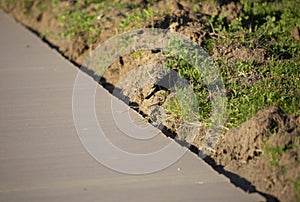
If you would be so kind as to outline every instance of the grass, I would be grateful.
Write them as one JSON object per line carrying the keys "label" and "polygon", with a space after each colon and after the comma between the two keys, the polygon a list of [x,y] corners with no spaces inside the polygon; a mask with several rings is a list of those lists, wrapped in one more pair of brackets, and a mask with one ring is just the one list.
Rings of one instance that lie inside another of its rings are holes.
{"label": "grass", "polygon": [[144,23],[149,19],[153,17],[154,13],[154,11],[150,8],[143,9],[137,8],[132,12],[132,13],[127,15],[125,19],[120,20],[119,25],[119,30],[123,31],[124,30],[131,25],[134,25],[135,28],[139,28],[143,27]]}
{"label": "grass", "polygon": [[296,27],[300,28],[299,2],[293,1],[286,1],[282,2],[276,1],[265,2],[242,0],[244,7],[242,17],[237,18],[235,22],[226,22],[226,15],[212,16],[207,21],[207,25],[211,25],[213,30],[222,38],[212,37],[207,40],[205,46],[205,50],[212,53],[212,47],[225,43],[233,39],[244,46],[250,48],[260,48],[262,47],[266,49],[266,57],[271,58],[266,63],[262,64],[256,63],[255,61],[243,62],[238,61],[230,65],[226,64],[222,61],[217,61],[227,90],[230,94],[228,97],[228,116],[227,124],[229,128],[234,127],[247,120],[261,109],[264,109],[270,106],[278,106],[288,113],[295,114],[300,114],[300,83],[299,79],[300,71],[300,41],[297,41],[291,37],[291,31]]}
{"label": "grass", "polygon": [[[179,76],[185,78],[189,81],[190,81],[191,86],[196,96],[198,106],[202,106],[200,107],[202,108],[196,111],[199,111],[198,117],[198,121],[205,122],[209,122],[210,115],[209,117],[209,115],[211,111],[211,103],[209,99],[209,91],[205,85],[198,71],[190,64],[183,59],[178,56],[168,58],[165,64],[168,68],[172,69],[178,72]],[[168,111],[172,111],[175,115],[174,119],[177,120],[181,120],[185,118],[186,118],[187,113],[183,111],[185,110],[180,105],[178,100],[176,99],[175,99],[167,105],[167,109]]]}
{"label": "grass", "polygon": [[[277,1],[263,2],[243,0],[244,9],[242,15],[233,22],[226,22],[226,15],[212,16],[207,20],[207,26],[212,28],[217,37],[207,37],[205,43],[205,50],[212,54],[213,47],[221,44],[230,42],[232,38],[237,41],[241,45],[250,49],[257,48],[262,48],[266,49],[266,53],[265,57],[270,59],[261,64],[255,61],[238,61],[233,64],[227,64],[222,61],[216,61],[216,65],[219,67],[223,81],[226,87],[227,95],[227,118],[226,127],[231,128],[235,127],[243,122],[248,120],[260,110],[265,109],[271,106],[278,106],[288,113],[296,115],[300,115],[300,82],[299,78],[300,72],[300,42],[292,38],[290,33],[296,27],[300,28],[300,21],[299,4],[294,1],[287,1],[281,2]],[[179,55],[178,57],[172,57],[167,60],[165,64],[168,67],[177,71],[183,77],[189,80],[195,93],[200,107],[199,112],[198,120],[202,122],[209,123],[211,110],[211,102],[208,89],[204,84],[201,72],[199,72]],[[126,27],[132,24],[137,24],[152,17],[152,12],[146,12],[145,10],[128,16],[125,20],[121,21],[121,26]],[[174,120],[180,119],[185,112],[180,112],[178,100],[168,104],[167,109],[174,111]]]}
{"label": "grass", "polygon": [[101,30],[100,25],[96,24],[97,16],[95,15],[90,15],[87,10],[82,9],[77,3],[74,7],[67,7],[63,9],[60,11],[59,20],[61,23],[65,28],[64,32],[62,33],[62,37],[68,37],[71,39],[79,38],[80,37],[84,40],[86,40],[89,44],[94,42],[97,40],[97,36],[99,35]]}
{"label": "grass", "polygon": [[228,125],[234,127],[247,120],[261,109],[264,109],[270,106],[278,106],[288,113],[296,114],[300,113],[299,109],[300,97],[294,95],[300,95],[299,91],[300,87],[299,76],[300,72],[299,68],[300,62],[295,63],[291,61],[273,61],[268,64],[261,65],[257,65],[250,63],[237,63],[232,69],[225,66],[222,69],[222,73],[227,90],[232,93],[228,99]]}
{"label": "grass", "polygon": [[[243,46],[250,49],[261,48],[267,49],[265,57],[269,59],[262,63],[254,61],[238,61],[233,64],[229,64],[222,61],[216,61],[216,65],[219,69],[226,88],[227,96],[227,115],[226,128],[233,128],[248,120],[260,110],[265,109],[271,106],[277,106],[283,109],[287,113],[296,115],[300,115],[300,41],[297,41],[291,37],[291,31],[296,27],[300,30],[300,13],[297,12],[300,8],[298,3],[293,1],[279,2],[266,2],[262,3],[256,2],[252,3],[245,0],[243,3],[245,8],[241,17],[237,18],[234,22],[226,22],[226,15],[212,16],[207,19],[207,26],[211,28],[215,35],[211,37],[206,38],[204,49],[212,54],[213,47],[221,44],[230,42],[233,39]],[[199,108],[198,121],[209,125],[211,116],[211,101],[209,91],[203,80],[203,75],[194,67],[186,61],[179,55],[168,59],[165,64],[168,67],[177,71],[179,75],[189,80],[197,98]],[[176,98],[166,105],[166,111],[172,111],[170,120],[174,122],[180,122],[185,118],[186,114]],[[278,165],[278,156],[282,155],[284,151],[282,147],[276,148],[268,148],[266,152],[271,155],[270,164],[272,167]]]}
{"label": "grass", "polygon": [[[293,114],[299,114],[300,112],[299,106],[300,100],[300,96],[294,96],[296,95],[300,95],[300,83],[299,79],[300,71],[300,62],[284,61],[275,61],[275,60],[267,64],[260,65],[250,62],[239,62],[232,66],[223,65],[220,67],[222,76],[226,89],[231,94],[226,97],[228,98],[227,107],[227,127],[231,128],[236,126],[247,120],[257,113],[259,110],[267,108],[271,106],[280,106],[285,112]],[[191,82],[194,91],[197,97],[198,103],[201,107],[199,110],[199,121],[209,122],[211,107],[208,90],[201,79],[197,71],[184,61],[181,59],[173,58],[166,61],[166,65],[178,71],[180,75],[186,78]]]}
{"label": "grass", "polygon": [[[117,1],[99,0],[88,0],[81,4],[79,0],[73,5],[68,7],[60,8],[58,12],[59,20],[64,27],[65,28],[61,36],[65,38],[75,39],[77,38],[81,38],[89,43],[93,43],[97,41],[97,37],[101,31],[101,24],[96,22],[99,20],[99,16],[103,16],[102,12],[109,9],[122,10],[126,9],[131,10],[130,14],[127,14],[125,18],[120,20],[117,26],[118,32],[122,32],[132,25],[136,28],[141,28],[146,21],[153,17],[155,12],[150,8],[146,8],[142,9],[135,3],[121,2]],[[93,13],[88,9],[91,4],[93,4]],[[55,5],[59,2],[57,0],[53,0],[52,4]]]}
{"label": "grass", "polygon": [[[296,115],[300,115],[300,83],[299,79],[300,71],[300,40],[291,37],[291,31],[296,28],[300,29],[300,0],[270,1],[260,1],[240,0],[244,7],[241,15],[235,21],[229,22],[225,14],[216,16],[208,16],[206,22],[207,30],[208,34],[201,46],[212,55],[214,47],[229,43],[233,41],[242,46],[251,49],[261,48],[265,49],[265,61],[261,63],[254,61],[238,61],[231,64],[224,62],[225,57],[214,62],[219,70],[226,88],[227,102],[226,127],[232,128],[247,120],[260,110],[272,106],[278,106],[288,113]],[[106,9],[110,9],[126,11],[125,16],[117,22],[117,29],[121,31],[143,27],[146,21],[148,26],[154,17],[165,15],[170,17],[170,22],[179,16],[172,16],[168,8],[164,11],[156,11],[150,7],[155,2],[150,0],[148,6],[141,8],[136,3],[102,0],[75,1],[74,5],[59,7],[60,0],[51,0],[51,4],[57,11],[59,21],[64,28],[61,36],[75,41],[79,39],[89,44],[95,43],[101,32],[101,25],[96,18]],[[179,55],[177,56],[169,57],[165,64],[168,67],[175,70],[190,82],[196,96],[199,107],[198,121],[209,123],[211,116],[211,97],[208,87],[204,84],[203,75]],[[178,100],[170,103],[167,110],[173,110],[176,118],[181,117]],[[35,0],[28,0],[21,2],[25,10],[28,10]],[[132,55],[139,60],[142,56],[142,52]],[[48,36],[49,32],[41,33],[42,37]],[[208,1],[217,6],[219,1]],[[94,10],[89,10],[89,6],[93,6]],[[16,0],[5,0],[12,3]],[[200,3],[196,0],[190,0],[195,3]],[[179,24],[184,22],[177,20]]]}

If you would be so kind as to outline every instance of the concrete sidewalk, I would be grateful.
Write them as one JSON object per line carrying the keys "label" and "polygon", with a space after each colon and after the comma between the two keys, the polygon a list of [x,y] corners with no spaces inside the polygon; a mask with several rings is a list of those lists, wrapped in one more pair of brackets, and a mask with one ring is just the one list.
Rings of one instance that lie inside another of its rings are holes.
{"label": "concrete sidewalk", "polygon": [[[110,201],[160,201],[164,202],[169,201],[231,201],[264,201],[264,198],[257,194],[248,194],[231,184],[228,179],[216,172],[194,154],[188,152],[178,161],[166,169],[152,174],[142,175],[133,175],[123,174],[107,168],[92,158],[82,145],[79,139],[74,125],[72,111],[72,95],[74,84],[78,69],[45,44],[37,37],[24,28],[13,21],[9,16],[0,11],[0,96],[0,201],[6,202],[15,201],[59,201],[63,202]],[[134,152],[147,152],[154,151],[172,140],[160,134],[148,141],[134,141],[126,136],[117,128],[109,111],[111,96],[100,86],[96,93],[96,109],[99,122],[103,123],[104,130],[112,142],[127,151]]]}

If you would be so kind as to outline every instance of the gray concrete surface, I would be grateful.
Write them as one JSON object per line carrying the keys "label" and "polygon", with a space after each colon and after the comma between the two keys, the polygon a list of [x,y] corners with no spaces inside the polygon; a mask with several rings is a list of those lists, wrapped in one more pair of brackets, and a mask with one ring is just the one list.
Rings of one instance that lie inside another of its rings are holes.
{"label": "gray concrete surface", "polygon": [[[79,139],[74,125],[72,113],[72,94],[75,78],[79,70],[45,44],[37,37],[15,22],[7,15],[0,11],[0,135],[0,201],[6,202],[17,201],[60,201],[64,202],[89,201],[193,201],[265,201],[259,194],[248,194],[231,184],[227,178],[219,174],[195,155],[188,152],[178,161],[166,169],[152,174],[142,175],[131,175],[119,173],[107,168],[92,158],[82,145]],[[99,87],[96,94],[96,109],[98,118],[111,141],[125,150],[133,152],[138,152],[142,150],[148,152],[156,149],[172,140],[160,135],[148,141],[136,142],[122,134],[115,125],[109,111],[108,100],[112,98],[103,88]]]}

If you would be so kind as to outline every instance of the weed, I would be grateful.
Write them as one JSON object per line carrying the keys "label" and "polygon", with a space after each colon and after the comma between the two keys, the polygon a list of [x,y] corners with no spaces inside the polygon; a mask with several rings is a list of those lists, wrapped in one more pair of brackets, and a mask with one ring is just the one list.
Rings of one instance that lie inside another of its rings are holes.
{"label": "weed", "polygon": [[121,29],[123,29],[134,23],[137,27],[143,24],[141,23],[144,22],[148,19],[153,17],[154,11],[150,8],[146,8],[148,9],[140,9],[134,10],[136,11],[131,14],[127,15],[127,17],[119,22],[119,25]]}
{"label": "weed", "polygon": [[89,44],[95,42],[97,39],[97,37],[100,33],[100,29],[99,25],[96,24],[97,16],[90,16],[88,12],[85,10],[81,10],[77,8],[74,9],[76,10],[72,10],[72,8],[64,8],[59,16],[59,20],[65,28],[65,30],[62,34],[62,37],[68,37],[72,39],[74,39],[80,37],[87,41]]}
{"label": "weed", "polygon": [[140,51],[136,51],[132,53],[132,57],[137,60],[141,60],[143,56],[144,51],[142,50],[138,50]]}
{"label": "weed", "polygon": [[286,148],[283,146],[279,146],[275,147],[266,147],[265,152],[271,156],[271,158],[269,160],[269,165],[273,168],[275,168],[279,166],[279,162],[278,160],[280,156],[284,153]]}

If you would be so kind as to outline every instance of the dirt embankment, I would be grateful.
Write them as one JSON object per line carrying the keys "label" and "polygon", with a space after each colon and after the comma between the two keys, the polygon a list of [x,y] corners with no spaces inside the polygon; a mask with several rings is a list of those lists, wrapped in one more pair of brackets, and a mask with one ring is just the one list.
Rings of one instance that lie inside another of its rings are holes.
{"label": "dirt embankment", "polygon": [[[282,201],[295,201],[300,188],[300,147],[300,117],[295,117],[285,114],[280,108],[272,107],[259,113],[248,121],[233,129],[228,130],[218,143],[215,149],[215,153],[211,156],[216,165],[221,165],[225,170],[243,177],[254,186],[256,190],[269,196],[270,201],[278,199]],[[57,9],[72,6],[72,1],[62,1],[54,7],[50,6],[40,9],[41,1],[33,1],[24,7],[24,4],[19,1],[13,4],[7,4],[6,0],[2,0],[2,6],[4,10],[12,15],[17,20],[41,35],[65,56],[78,64],[82,64],[88,53],[100,43],[117,34],[120,21],[130,14],[131,8],[107,9],[100,15],[105,17],[99,19],[98,23],[101,24],[102,30],[97,39],[91,43],[79,36],[72,39],[59,37],[65,28],[60,22]],[[211,16],[227,13],[226,19],[229,23],[240,16],[243,6],[239,3],[232,2],[221,6],[211,3],[203,3],[196,5],[174,1],[158,1],[151,7],[156,10],[169,8],[170,12],[164,15],[154,16],[148,21],[144,22],[143,27],[154,27],[172,30],[183,34],[201,45],[211,36],[220,37],[213,29],[204,23]],[[250,49],[233,41],[218,47],[213,47],[212,59],[225,59],[228,64],[238,61],[255,61],[262,63],[266,61],[264,49]],[[149,51],[143,53],[142,58],[138,60],[131,56],[126,56],[112,65],[110,69],[104,75],[107,83],[114,85],[127,72],[149,60],[155,61],[159,57],[157,53]],[[155,102],[165,102],[160,99],[161,90],[153,93],[153,85],[140,90],[141,96],[131,97],[145,114],[149,113],[146,109]],[[146,7],[145,1],[136,2],[142,7]],[[146,97],[152,93],[152,99],[145,100],[141,97]],[[91,4],[88,9],[91,13],[95,5]],[[198,12],[191,11],[197,6]],[[128,26],[127,31],[132,27]]]}

